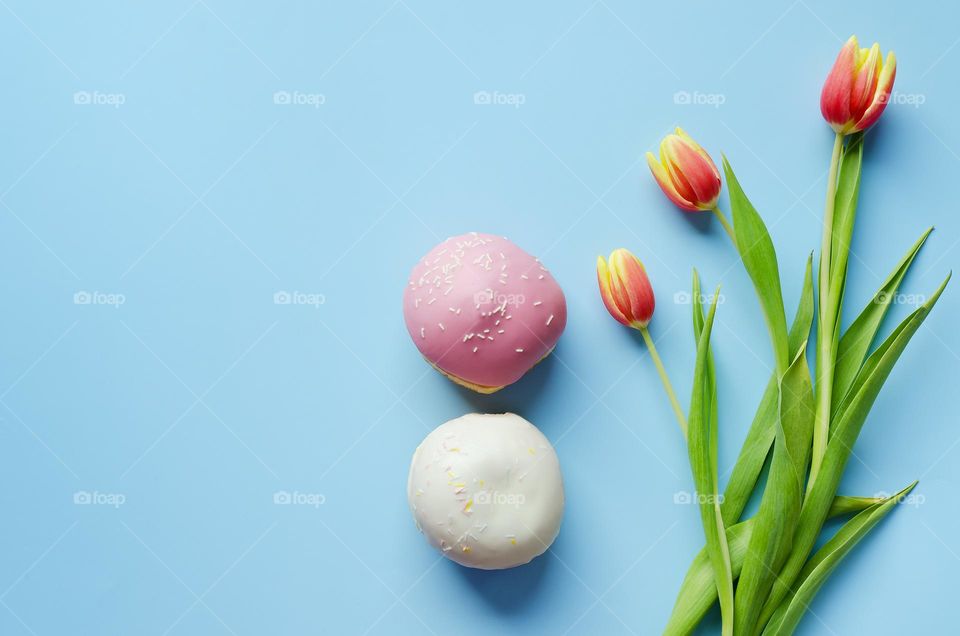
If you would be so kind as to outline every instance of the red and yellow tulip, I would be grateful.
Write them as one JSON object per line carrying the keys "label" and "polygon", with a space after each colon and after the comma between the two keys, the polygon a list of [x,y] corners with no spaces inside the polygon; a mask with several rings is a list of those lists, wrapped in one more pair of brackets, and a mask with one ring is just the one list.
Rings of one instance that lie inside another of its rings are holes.
{"label": "red and yellow tulip", "polygon": [[659,160],[649,151],[646,156],[651,172],[665,194],[678,206],[687,211],[705,211],[715,208],[721,188],[720,174],[712,159],[700,145],[678,127],[675,133],[667,135],[661,142]]}
{"label": "red and yellow tulip", "polygon": [[625,248],[619,248],[610,253],[609,262],[599,255],[597,261],[597,274],[601,297],[609,313],[622,324],[637,329],[644,329],[650,321],[654,312],[655,300],[652,287],[641,261]]}
{"label": "red and yellow tulip", "polygon": [[856,36],[852,36],[842,48],[823,86],[820,103],[822,115],[838,134],[845,135],[865,130],[878,120],[889,100],[896,74],[896,59],[893,51],[887,54],[886,60],[882,59],[879,44],[875,43],[868,49],[859,47]]}

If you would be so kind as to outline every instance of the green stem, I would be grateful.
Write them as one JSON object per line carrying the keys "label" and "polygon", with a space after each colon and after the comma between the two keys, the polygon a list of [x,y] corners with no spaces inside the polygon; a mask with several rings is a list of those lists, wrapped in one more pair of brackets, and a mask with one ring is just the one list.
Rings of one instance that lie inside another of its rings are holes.
{"label": "green stem", "polygon": [[687,434],[687,422],[686,417],[681,407],[653,340],[649,333],[648,329],[644,326],[639,328],[650,353],[665,390],[670,401],[673,410],[684,437],[686,440]]}
{"label": "green stem", "polygon": [[808,483],[808,490],[812,487],[821,465],[829,437],[831,403],[834,368],[836,317],[836,308],[832,299],[830,278],[834,214],[837,183],[837,175],[843,143],[843,135],[837,132],[833,149],[828,177],[819,270],[819,287],[818,292],[819,304],[818,339],[816,396],[817,400],[813,438],[810,477]]}
{"label": "green stem", "polygon": [[737,243],[733,228],[722,211],[716,205],[711,211],[721,224],[731,240],[736,249]]}

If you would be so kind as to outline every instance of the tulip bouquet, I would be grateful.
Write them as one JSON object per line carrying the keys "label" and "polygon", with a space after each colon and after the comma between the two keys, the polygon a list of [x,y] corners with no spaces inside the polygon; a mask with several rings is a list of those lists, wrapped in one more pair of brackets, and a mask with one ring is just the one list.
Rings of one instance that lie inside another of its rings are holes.
{"label": "tulip bouquet", "polygon": [[[721,175],[710,156],[680,128],[662,141],[659,158],[647,153],[651,174],[671,201],[688,212],[711,212],[724,227],[752,282],[769,332],[774,368],[726,487],[721,494],[717,468],[718,391],[710,344],[718,294],[706,308],[696,269],[693,274],[693,322],[696,350],[692,395],[685,415],[646,327],[654,315],[654,293],[641,261],[623,248],[598,259],[597,270],[602,301],[616,320],[642,333],[686,440],[706,544],[690,565],[664,633],[689,634],[715,602],[719,601],[723,635],[791,634],[820,587],[852,548],[916,485],[916,481],[889,498],[838,497],[837,490],[852,448],[877,396],[897,360],[944,290],[949,278],[875,348],[880,324],[930,229],[913,244],[851,325],[841,334],[841,310],[862,169],[864,131],[877,121],[889,100],[897,66],[892,52],[883,60],[878,44],[863,50],[853,36],[843,47],[821,93],[821,112],[836,134],[828,176],[821,249],[815,277],[812,255],[808,258],[799,306],[788,328],[775,249],[763,220],[745,194],[725,156],[722,163],[731,212],[729,220],[717,205],[722,186]],[[769,457],[769,469],[756,514],[747,520],[741,517]],[[813,551],[826,519],[853,515],[820,549]],[[814,316],[817,323],[814,342],[815,364],[812,378],[806,356]]]}

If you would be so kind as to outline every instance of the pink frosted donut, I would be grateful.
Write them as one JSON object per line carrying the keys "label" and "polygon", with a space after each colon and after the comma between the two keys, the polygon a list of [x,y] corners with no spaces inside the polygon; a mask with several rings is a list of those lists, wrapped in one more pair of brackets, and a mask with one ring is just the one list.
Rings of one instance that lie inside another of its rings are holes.
{"label": "pink frosted donut", "polygon": [[567,316],[565,298],[560,286],[539,261],[505,238],[487,234],[469,233],[450,238],[433,248],[413,269],[404,296],[404,317],[410,336],[427,361],[455,382],[482,393],[491,393],[514,382],[552,351],[565,326]]}

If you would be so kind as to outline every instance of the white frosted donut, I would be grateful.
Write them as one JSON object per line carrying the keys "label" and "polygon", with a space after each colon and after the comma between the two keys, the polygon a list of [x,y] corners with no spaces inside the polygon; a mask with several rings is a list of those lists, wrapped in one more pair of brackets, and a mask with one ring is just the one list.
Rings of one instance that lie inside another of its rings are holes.
{"label": "white frosted donut", "polygon": [[504,569],[524,564],[546,551],[558,534],[564,507],[564,493],[558,457],[546,437],[532,424],[515,413],[499,414],[468,414],[444,423],[429,434],[414,453],[408,477],[408,501],[418,528],[444,556],[464,566],[483,569]]}

